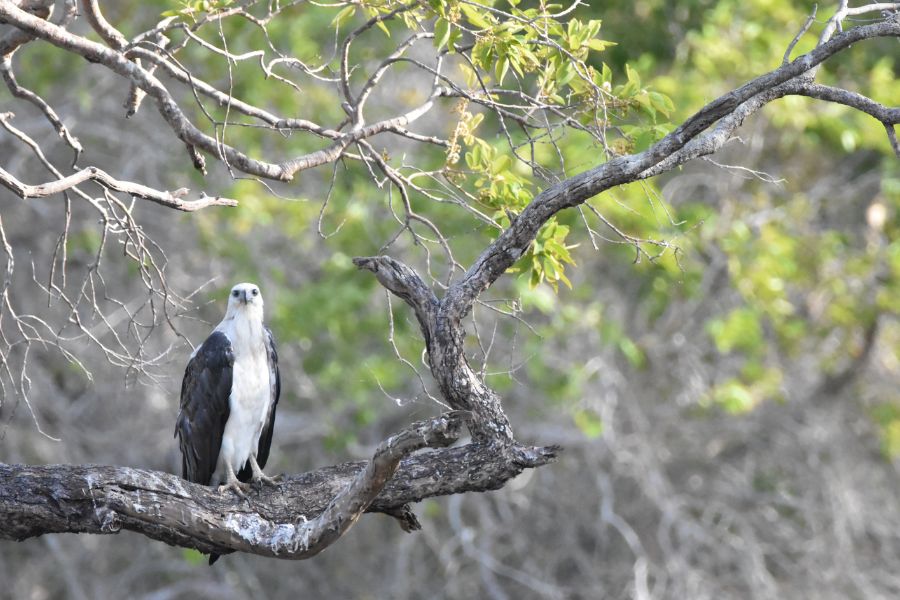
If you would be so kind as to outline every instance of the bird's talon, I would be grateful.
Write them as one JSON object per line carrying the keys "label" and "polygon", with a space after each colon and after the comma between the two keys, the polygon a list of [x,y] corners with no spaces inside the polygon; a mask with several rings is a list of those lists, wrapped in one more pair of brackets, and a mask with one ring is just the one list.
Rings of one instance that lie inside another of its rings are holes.
{"label": "bird's talon", "polygon": [[271,477],[261,474],[259,476],[253,479],[253,483],[258,486],[261,491],[263,484],[273,487],[278,487],[280,481],[282,478],[280,476]]}
{"label": "bird's talon", "polygon": [[217,491],[220,493],[224,493],[229,490],[235,493],[239,498],[243,499],[247,499],[245,492],[244,492],[242,484],[237,481],[233,481],[219,486]]}

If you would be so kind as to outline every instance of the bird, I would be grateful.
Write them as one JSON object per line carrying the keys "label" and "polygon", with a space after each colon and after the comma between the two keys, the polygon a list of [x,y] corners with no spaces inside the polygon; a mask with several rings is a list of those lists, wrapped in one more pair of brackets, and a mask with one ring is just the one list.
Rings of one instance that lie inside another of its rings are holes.
{"label": "bird", "polygon": [[[262,473],[270,452],[276,411],[281,389],[277,352],[274,336],[263,320],[263,299],[258,286],[252,283],[239,283],[231,289],[224,318],[201,345],[194,350],[186,367],[181,388],[180,408],[175,429],[182,456],[182,476],[189,481],[208,486],[218,485],[219,493],[230,491],[244,499],[247,484],[278,486],[278,480]],[[208,561],[211,566],[220,555],[213,553]]]}

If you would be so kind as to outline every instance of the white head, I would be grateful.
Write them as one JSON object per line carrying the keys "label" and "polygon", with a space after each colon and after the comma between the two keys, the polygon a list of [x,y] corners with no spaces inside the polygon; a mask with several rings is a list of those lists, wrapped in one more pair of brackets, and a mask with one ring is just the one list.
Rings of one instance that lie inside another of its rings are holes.
{"label": "white head", "polygon": [[238,316],[262,321],[263,317],[263,309],[264,305],[262,296],[257,285],[252,283],[239,283],[232,288],[228,298],[227,308],[225,318],[232,319]]}

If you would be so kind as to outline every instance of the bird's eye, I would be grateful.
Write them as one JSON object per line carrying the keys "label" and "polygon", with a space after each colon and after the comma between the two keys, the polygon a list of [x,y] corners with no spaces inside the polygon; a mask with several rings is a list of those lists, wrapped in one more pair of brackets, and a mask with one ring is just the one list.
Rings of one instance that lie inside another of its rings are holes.
{"label": "bird's eye", "polygon": [[259,290],[257,289],[253,289],[252,291],[252,295],[255,296],[259,294]]}
{"label": "bird's eye", "polygon": [[232,292],[232,296],[236,298],[239,297],[240,293],[239,290],[233,290]]}

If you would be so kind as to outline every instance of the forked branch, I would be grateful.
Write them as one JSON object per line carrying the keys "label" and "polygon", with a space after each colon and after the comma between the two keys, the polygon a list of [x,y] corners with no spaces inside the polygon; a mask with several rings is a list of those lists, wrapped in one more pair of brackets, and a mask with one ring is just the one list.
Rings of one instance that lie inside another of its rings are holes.
{"label": "forked branch", "polygon": [[313,556],[340,538],[366,511],[401,515],[406,505],[432,496],[496,489],[525,469],[540,466],[554,460],[558,448],[498,447],[471,445],[410,455],[421,448],[441,448],[456,441],[466,414],[450,413],[410,426],[380,444],[370,461],[347,463],[287,477],[277,488],[264,487],[243,501],[230,494],[219,494],[216,489],[193,484],[171,474],[121,467],[85,465],[57,465],[29,466],[0,464],[0,538],[18,540],[56,532],[108,534],[124,530],[135,531],[168,544],[219,553],[238,551],[279,558],[302,559]]}

